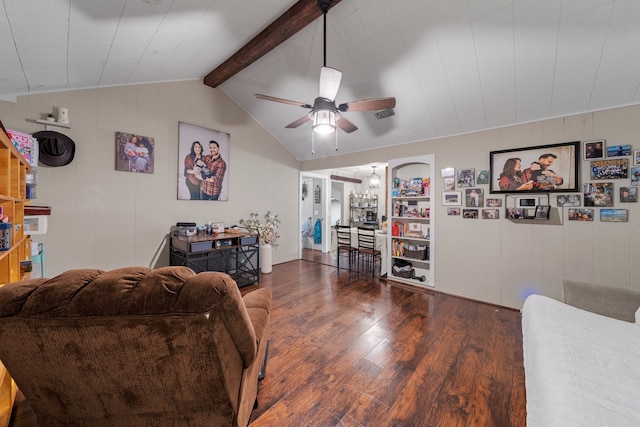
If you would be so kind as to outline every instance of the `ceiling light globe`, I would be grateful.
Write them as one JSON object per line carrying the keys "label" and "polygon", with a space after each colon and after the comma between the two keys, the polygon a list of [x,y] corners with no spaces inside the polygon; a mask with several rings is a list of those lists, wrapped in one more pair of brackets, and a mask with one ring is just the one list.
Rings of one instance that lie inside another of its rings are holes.
{"label": "ceiling light globe", "polygon": [[329,110],[319,110],[314,112],[312,117],[313,123],[312,127],[314,132],[321,134],[329,134],[335,132],[336,128],[336,112]]}

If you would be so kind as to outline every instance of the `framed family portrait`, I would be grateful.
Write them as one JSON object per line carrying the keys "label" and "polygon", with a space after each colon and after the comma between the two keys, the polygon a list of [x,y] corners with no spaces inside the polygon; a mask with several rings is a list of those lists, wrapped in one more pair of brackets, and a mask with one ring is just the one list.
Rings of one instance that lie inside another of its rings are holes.
{"label": "framed family portrait", "polygon": [[580,141],[569,142],[504,150],[490,152],[490,193],[537,193],[560,192],[579,192]]}
{"label": "framed family portrait", "polygon": [[568,220],[573,221],[583,221],[592,222],[593,220],[594,209],[583,209],[585,208],[580,209],[570,208],[568,211]]}
{"label": "framed family portrait", "polygon": [[115,167],[117,171],[121,171],[154,174],[154,138],[131,133],[119,132],[115,132],[116,163]]}
{"label": "framed family portrait", "polygon": [[613,183],[588,183],[584,185],[584,206],[609,207],[614,207],[614,188]]}
{"label": "framed family portrait", "polygon": [[179,121],[177,178],[178,200],[202,200],[225,201],[229,199],[230,135],[231,134]]}

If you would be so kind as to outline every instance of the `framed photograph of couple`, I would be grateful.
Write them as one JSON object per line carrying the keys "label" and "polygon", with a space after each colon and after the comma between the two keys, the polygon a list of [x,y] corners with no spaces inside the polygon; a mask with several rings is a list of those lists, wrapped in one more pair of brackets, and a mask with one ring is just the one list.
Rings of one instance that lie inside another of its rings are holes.
{"label": "framed photograph of couple", "polygon": [[580,141],[569,142],[511,149],[490,152],[490,193],[537,193],[560,192],[579,192]]}
{"label": "framed photograph of couple", "polygon": [[229,197],[229,174],[230,134],[179,121],[177,178],[178,200],[202,200],[227,201]]}

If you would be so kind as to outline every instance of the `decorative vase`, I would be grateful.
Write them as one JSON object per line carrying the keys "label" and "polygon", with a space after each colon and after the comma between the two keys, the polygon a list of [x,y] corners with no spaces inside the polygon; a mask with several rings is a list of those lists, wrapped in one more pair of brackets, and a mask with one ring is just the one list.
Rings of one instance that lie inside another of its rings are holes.
{"label": "decorative vase", "polygon": [[267,274],[272,272],[272,248],[271,244],[260,244],[260,269],[263,274]]}

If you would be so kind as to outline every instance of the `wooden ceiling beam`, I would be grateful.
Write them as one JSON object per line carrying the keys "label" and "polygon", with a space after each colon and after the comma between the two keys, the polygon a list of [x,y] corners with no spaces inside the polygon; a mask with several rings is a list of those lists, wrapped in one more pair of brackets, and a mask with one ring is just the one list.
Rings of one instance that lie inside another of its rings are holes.
{"label": "wooden ceiling beam", "polygon": [[[257,60],[322,15],[316,0],[299,0],[288,10],[218,67],[205,76],[204,84],[215,88]],[[332,7],[342,0],[333,0]]]}

